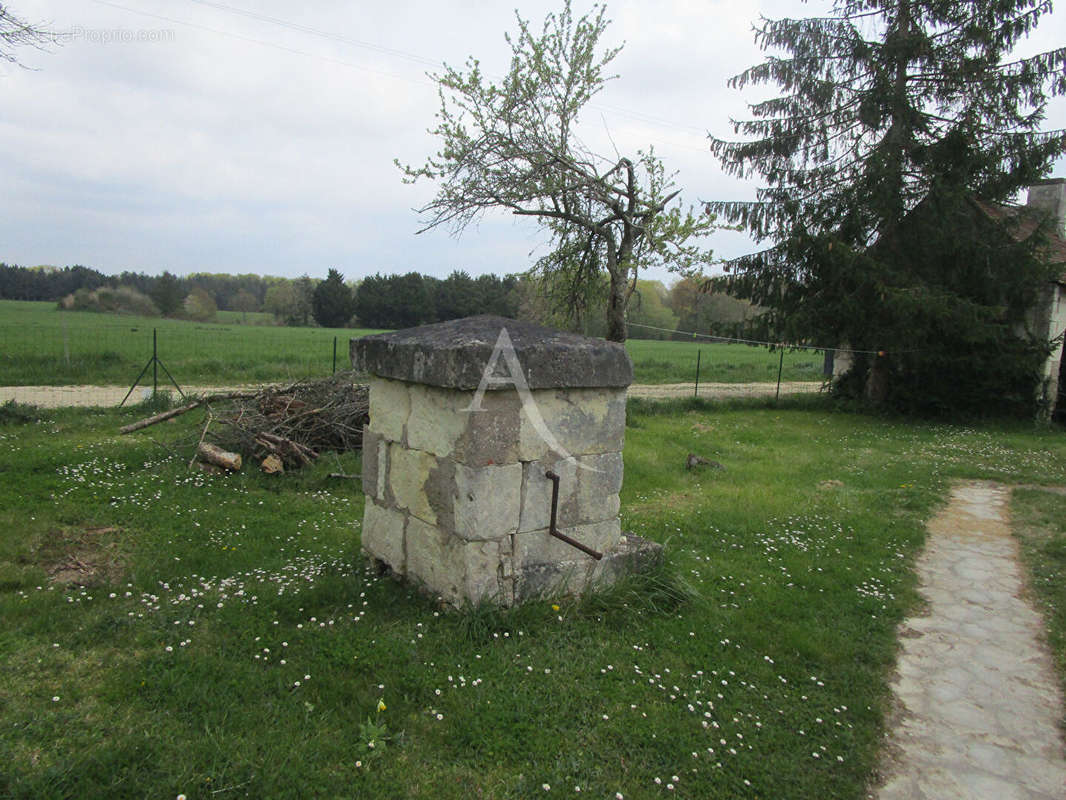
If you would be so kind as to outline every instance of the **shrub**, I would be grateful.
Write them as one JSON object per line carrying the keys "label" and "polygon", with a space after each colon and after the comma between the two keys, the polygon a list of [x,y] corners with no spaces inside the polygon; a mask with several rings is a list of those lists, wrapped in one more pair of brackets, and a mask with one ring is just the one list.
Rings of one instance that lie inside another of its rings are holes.
{"label": "shrub", "polygon": [[217,316],[217,306],[211,295],[199,286],[191,290],[184,301],[184,315],[192,320],[201,321],[211,321]]}
{"label": "shrub", "polygon": [[109,313],[128,314],[142,316],[159,316],[159,310],[150,298],[132,287],[120,286],[118,287],[101,287],[92,291],[82,288],[62,298],[58,304],[59,310],[86,311]]}

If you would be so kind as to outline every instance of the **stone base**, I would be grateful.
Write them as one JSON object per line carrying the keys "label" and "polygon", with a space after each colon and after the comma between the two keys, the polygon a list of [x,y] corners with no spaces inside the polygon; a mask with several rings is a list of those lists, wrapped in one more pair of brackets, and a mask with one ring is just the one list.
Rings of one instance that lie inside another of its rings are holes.
{"label": "stone base", "polygon": [[564,596],[577,596],[609,586],[626,575],[651,569],[661,561],[663,545],[633,534],[624,534],[613,548],[604,552],[603,558],[599,561],[583,556],[574,560],[535,564],[528,564],[516,571],[514,587],[514,602],[520,603],[535,599]]}
{"label": "stone base", "polygon": [[649,571],[662,563],[664,545],[631,533],[623,534],[617,548],[610,554],[604,556],[603,578],[612,583],[625,575]]}
{"label": "stone base", "polygon": [[[511,581],[503,579],[496,585],[491,580],[464,595],[455,586],[433,585],[425,580],[416,578],[412,582],[423,592],[457,607],[471,601],[472,596],[477,598],[475,602],[487,602],[507,607],[523,602],[567,596],[578,596],[607,587],[630,574],[649,571],[662,561],[663,545],[633,534],[624,534],[614,548],[606,552],[599,562],[584,556],[577,560],[549,563],[529,564],[518,570]],[[391,572],[395,578],[404,579],[404,573],[372,550],[364,547],[364,552],[374,560],[381,572]]]}

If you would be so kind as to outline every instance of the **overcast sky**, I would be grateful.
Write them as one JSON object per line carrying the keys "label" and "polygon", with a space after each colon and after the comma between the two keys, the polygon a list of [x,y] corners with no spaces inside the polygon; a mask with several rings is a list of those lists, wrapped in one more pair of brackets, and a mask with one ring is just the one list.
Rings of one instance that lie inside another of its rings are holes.
{"label": "overcast sky", "polygon": [[[47,53],[24,49],[17,54],[29,69],[0,64],[0,261],[30,266],[83,264],[111,274],[124,270],[185,273],[199,271],[321,277],[333,266],[351,280],[377,272],[419,272],[444,277],[455,269],[503,274],[526,270],[546,249],[535,223],[497,214],[455,240],[444,230],[415,235],[419,217],[411,210],[433,196],[433,184],[404,185],[392,160],[420,164],[437,146],[428,133],[439,103],[427,73],[443,62],[459,67],[473,54],[491,76],[505,73],[510,52],[502,34],[515,29],[513,4],[468,0],[370,2],[245,0],[14,0],[10,10],[24,19],[70,35]],[[626,44],[614,64],[618,76],[583,118],[582,137],[599,150],[629,152],[652,145],[676,177],[686,203],[709,199],[754,197],[754,186],[725,177],[706,149],[706,132],[730,136],[729,116],[743,116],[754,95],[727,89],[726,79],[763,58],[752,42],[751,24],[759,16],[807,16],[821,7],[792,0],[749,2],[706,0],[609,1],[605,45]],[[1025,50],[1045,50],[1062,44],[1066,10],[1045,19]],[[751,247],[741,234],[719,231],[708,242],[719,258],[740,255]],[[561,3],[521,2],[520,13],[537,24]],[[1066,108],[1060,98],[1052,106],[1048,126],[1066,126]],[[1066,161],[1060,161],[1053,174],[1066,177]],[[575,0],[577,14],[591,5]]]}

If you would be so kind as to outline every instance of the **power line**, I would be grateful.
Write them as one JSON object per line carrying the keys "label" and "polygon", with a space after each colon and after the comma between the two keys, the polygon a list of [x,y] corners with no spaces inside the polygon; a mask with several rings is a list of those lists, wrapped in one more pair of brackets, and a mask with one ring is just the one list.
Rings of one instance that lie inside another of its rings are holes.
{"label": "power line", "polygon": [[596,102],[592,107],[629,117],[634,120],[644,122],[648,124],[680,131],[690,131],[706,136],[709,130],[696,126],[673,122],[656,116],[611,105]]}
{"label": "power line", "polygon": [[304,25],[292,21],[210,0],[189,0],[189,2],[218,9],[242,16],[333,41],[373,51],[403,59],[426,66],[437,68],[442,66],[441,62],[402,50],[387,47],[363,40],[356,39]]}
{"label": "power line", "polygon": [[252,43],[289,53],[320,60],[382,76],[414,83],[433,85],[429,78],[413,78],[409,76],[377,69],[333,57],[310,52],[212,27],[138,9],[105,0],[91,0],[96,4],[106,6],[135,14],[217,34],[222,36]]}
{"label": "power line", "polygon": [[[190,2],[224,11],[241,16],[332,41],[374,51],[383,54],[399,58],[428,67],[441,68],[445,66],[443,61],[411,52],[345,36],[278,17],[245,9],[215,0],[187,0]],[[696,126],[673,122],[647,113],[604,103],[591,103],[590,107],[658,127],[679,131],[695,132],[706,136],[707,129]],[[674,142],[662,142],[670,146],[698,150],[707,149]]]}
{"label": "power line", "polygon": [[653,326],[635,323],[627,322],[627,327],[634,327],[687,336],[714,341],[721,343],[734,343],[809,351],[832,351],[842,353],[874,355],[881,355],[922,352],[916,349],[887,351],[883,350],[867,350],[855,349],[843,346],[831,346],[833,347],[794,344],[732,337],[725,337]]}
{"label": "power line", "polygon": [[[337,58],[283,45],[201,24],[122,5],[108,0],[91,0],[95,3],[139,15],[267,47],[284,52],[311,58],[382,76],[422,85],[438,85],[426,76],[418,78],[374,68]],[[188,0],[194,3],[302,33],[409,61],[426,67],[441,68],[445,63],[415,53],[345,36],[269,15],[210,0]],[[589,107],[653,126],[683,132],[706,134],[706,129],[673,122],[641,112],[601,103],[592,103]],[[704,153],[707,147],[658,138],[658,145]]]}

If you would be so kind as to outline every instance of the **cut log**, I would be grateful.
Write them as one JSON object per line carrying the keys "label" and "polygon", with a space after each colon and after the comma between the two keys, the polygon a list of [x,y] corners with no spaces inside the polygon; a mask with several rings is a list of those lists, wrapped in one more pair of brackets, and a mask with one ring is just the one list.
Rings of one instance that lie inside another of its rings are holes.
{"label": "cut log", "polygon": [[120,434],[127,434],[170,419],[194,409],[200,406],[203,401],[198,400],[192,403],[166,411],[131,424],[124,426],[119,429]]}
{"label": "cut log", "polygon": [[197,452],[198,456],[202,461],[219,466],[231,471],[237,471],[241,470],[242,460],[240,453],[233,453],[225,451],[218,447],[209,443],[203,442],[198,446]]}
{"label": "cut log", "polygon": [[284,472],[283,461],[275,454],[269,454],[261,463],[261,467],[262,471],[268,474],[275,474]]}

